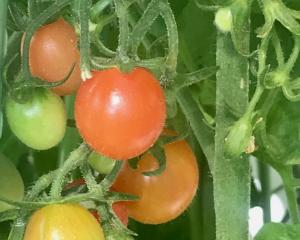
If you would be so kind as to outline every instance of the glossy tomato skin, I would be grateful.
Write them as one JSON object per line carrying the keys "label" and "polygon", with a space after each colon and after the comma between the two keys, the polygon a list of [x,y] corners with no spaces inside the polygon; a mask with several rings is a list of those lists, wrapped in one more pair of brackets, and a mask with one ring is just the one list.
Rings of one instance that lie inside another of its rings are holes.
{"label": "glossy tomato skin", "polygon": [[[24,184],[21,176],[14,164],[1,153],[0,154],[0,196],[4,197],[11,200],[20,201],[23,199],[24,193]],[[0,202],[0,212],[13,208],[13,206]]]}
{"label": "glossy tomato skin", "polygon": [[47,206],[35,212],[31,217],[27,225],[25,233],[24,240],[88,240],[105,240],[104,236],[103,231],[99,224],[92,214],[89,211],[77,204],[59,204]]}
{"label": "glossy tomato skin", "polygon": [[95,71],[92,78],[84,82],[80,87],[77,94],[75,105],[75,113],[76,123],[80,133],[86,142],[96,151],[112,159],[123,160],[135,157],[147,150],[157,139],[163,128],[166,116],[166,110],[164,94],[158,80],[146,69],[137,67],[128,73],[122,73],[118,68],[113,68],[101,71]]}
{"label": "glossy tomato skin", "polygon": [[158,166],[157,160],[150,154],[145,154],[139,162],[137,169],[132,169],[127,162],[113,185],[113,189],[119,192],[133,194],[139,196],[140,200],[133,202],[125,202],[128,208],[129,216],[135,220],[147,224],[160,224],[171,220],[177,217],[184,212],[191,202],[197,190],[199,178],[198,166],[196,158],[188,144],[184,141],[179,141],[165,145],[166,161],[166,168],[159,176],[144,176],[142,172],[155,170]]}
{"label": "glossy tomato skin", "polygon": [[49,82],[53,82],[61,80],[65,78],[72,68],[73,64],[76,63],[75,67],[70,77],[63,85],[53,88],[53,91],[60,95],[68,95],[76,91],[81,84],[80,61],[80,55],[77,46],[77,39],[76,34],[72,26],[62,19],[60,19],[55,22],[41,27],[37,31],[33,36],[30,46],[29,55],[29,62],[32,75]]}
{"label": "glossy tomato skin", "polygon": [[29,101],[23,103],[19,103],[12,98],[8,96],[6,100],[6,114],[8,123],[13,133],[26,145],[37,150],[45,150],[53,147],[59,143],[64,136],[66,128],[67,117],[64,103],[61,98],[51,91],[44,89],[35,89]]}

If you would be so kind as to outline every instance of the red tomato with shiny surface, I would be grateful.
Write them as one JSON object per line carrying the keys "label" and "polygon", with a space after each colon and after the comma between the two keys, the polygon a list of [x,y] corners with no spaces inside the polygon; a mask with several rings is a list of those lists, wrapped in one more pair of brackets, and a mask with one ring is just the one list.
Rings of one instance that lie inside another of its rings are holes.
{"label": "red tomato with shiny surface", "polygon": [[119,192],[127,193],[139,196],[141,200],[129,202],[124,202],[128,208],[129,216],[135,220],[147,224],[160,224],[174,219],[184,212],[190,204],[197,190],[199,178],[198,166],[195,156],[187,142],[183,141],[173,142],[164,146],[166,157],[166,168],[159,176],[145,176],[141,173],[155,170],[158,166],[157,160],[150,154],[145,154],[138,163],[137,169],[132,169],[127,162],[113,185],[113,189]]}
{"label": "red tomato with shiny surface", "polygon": [[97,152],[113,159],[124,160],[132,158],[139,155],[152,146],[159,136],[163,128],[166,116],[166,107],[164,94],[158,80],[147,69],[136,67],[131,72],[125,73],[116,68],[93,72],[93,77],[82,84],[78,91],[75,104],[75,114],[76,124],[83,139]]}

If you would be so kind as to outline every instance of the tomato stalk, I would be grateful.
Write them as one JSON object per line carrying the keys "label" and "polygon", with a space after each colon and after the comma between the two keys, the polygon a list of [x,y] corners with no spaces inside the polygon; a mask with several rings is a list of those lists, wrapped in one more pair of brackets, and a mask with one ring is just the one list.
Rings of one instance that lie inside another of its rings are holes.
{"label": "tomato stalk", "polygon": [[172,10],[168,4],[170,4],[166,1],[161,1],[159,5],[160,7],[161,15],[163,18],[165,22],[167,30],[168,36],[168,53],[166,61],[167,71],[167,73],[169,73],[171,78],[173,78],[176,74],[177,61],[178,51],[178,38],[177,25]]}
{"label": "tomato stalk", "polygon": [[116,8],[116,12],[119,22],[119,40],[118,47],[117,51],[121,60],[121,62],[125,62],[125,64],[128,60],[127,57],[129,38],[130,33],[129,30],[129,22],[126,4],[125,5],[125,1],[121,0],[114,0],[114,3]]}
{"label": "tomato stalk", "polygon": [[79,11],[78,15],[80,23],[80,55],[81,73],[82,79],[85,80],[91,78],[92,75],[90,71],[91,70],[90,61],[90,44],[89,23],[89,16],[90,12],[91,2],[90,0],[86,1],[87,0],[79,0],[79,4],[78,11]]}
{"label": "tomato stalk", "polygon": [[[4,64],[6,45],[6,28],[7,16],[8,0],[4,0],[0,2],[0,73],[2,73],[4,70]],[[2,103],[3,81],[4,83],[3,75],[4,74],[0,74],[0,139],[2,135],[3,122]]]}
{"label": "tomato stalk", "polygon": [[[250,203],[250,170],[248,158],[242,156],[227,158],[224,147],[225,139],[228,133],[228,128],[239,118],[245,113],[248,105],[248,95],[249,77],[248,73],[249,67],[248,59],[237,52],[229,35],[226,35],[219,32],[217,36],[217,64],[220,68],[217,74],[216,113],[215,155],[213,176],[214,178],[214,198],[216,218],[216,240],[235,240],[248,239],[248,214]],[[243,41],[249,46],[250,39],[248,30],[244,30]],[[245,5],[249,1],[243,1]],[[233,77],[232,72],[235,73]]]}
{"label": "tomato stalk", "polygon": [[299,207],[298,206],[297,195],[295,190],[299,187],[299,185],[294,186],[293,181],[293,179],[292,166],[287,167],[281,168],[282,167],[276,168],[276,169],[282,178],[284,187],[286,193],[288,204],[289,211],[291,219],[294,224],[296,224],[300,223]]}

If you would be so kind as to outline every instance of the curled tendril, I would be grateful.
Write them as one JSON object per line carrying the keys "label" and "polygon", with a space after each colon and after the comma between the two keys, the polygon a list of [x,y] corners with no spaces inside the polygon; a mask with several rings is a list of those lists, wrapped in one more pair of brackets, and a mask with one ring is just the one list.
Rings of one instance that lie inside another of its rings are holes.
{"label": "curled tendril", "polygon": [[265,38],[270,32],[276,20],[278,21],[286,28],[291,32],[296,35],[300,35],[300,25],[297,21],[297,19],[300,19],[300,11],[297,11],[289,8],[280,0],[275,1],[273,0],[260,0],[260,4],[264,14],[265,20],[265,22],[263,26],[258,29],[257,33],[259,38]]}

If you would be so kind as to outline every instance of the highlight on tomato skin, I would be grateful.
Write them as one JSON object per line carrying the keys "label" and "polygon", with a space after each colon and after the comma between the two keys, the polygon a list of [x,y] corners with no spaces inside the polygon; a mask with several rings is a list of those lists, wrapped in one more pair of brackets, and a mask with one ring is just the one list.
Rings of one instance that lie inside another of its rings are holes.
{"label": "highlight on tomato skin", "polygon": [[153,74],[144,68],[136,67],[131,72],[125,73],[121,72],[118,68],[113,68],[100,71],[94,71],[92,78],[82,83],[77,93],[75,104],[75,118],[77,127],[84,140],[90,145],[93,150],[110,158],[118,160],[124,160],[132,158],[139,155],[152,146],[159,136],[164,126],[166,115],[166,105],[163,90],[158,81]]}
{"label": "highlight on tomato skin", "polygon": [[119,192],[131,194],[141,197],[138,201],[124,202],[128,208],[129,217],[139,222],[147,224],[161,224],[173,220],[185,211],[192,201],[197,191],[199,179],[199,172],[196,158],[190,147],[186,141],[179,141],[164,145],[166,156],[166,169],[160,175],[154,176],[146,176],[141,173],[145,172],[152,171],[158,168],[158,163],[154,156],[149,153],[145,154],[138,163],[137,169],[132,169],[127,162],[118,176],[112,188]]}
{"label": "highlight on tomato skin", "polygon": [[54,205],[49,205],[38,210],[31,216],[25,230],[24,240],[35,240],[58,239],[75,239],[104,240],[104,234],[102,228],[92,214],[88,210],[77,204],[52,204]]}
{"label": "highlight on tomato skin", "polygon": [[40,27],[33,36],[31,40],[29,52],[29,64],[32,75],[48,82],[54,82],[62,80],[68,75],[74,64],[75,64],[74,70],[68,80],[63,84],[52,89],[56,93],[59,95],[67,95],[71,94],[77,90],[81,83],[80,58],[80,54],[77,45],[77,37],[74,28],[64,20],[61,18],[56,21],[47,25]]}

